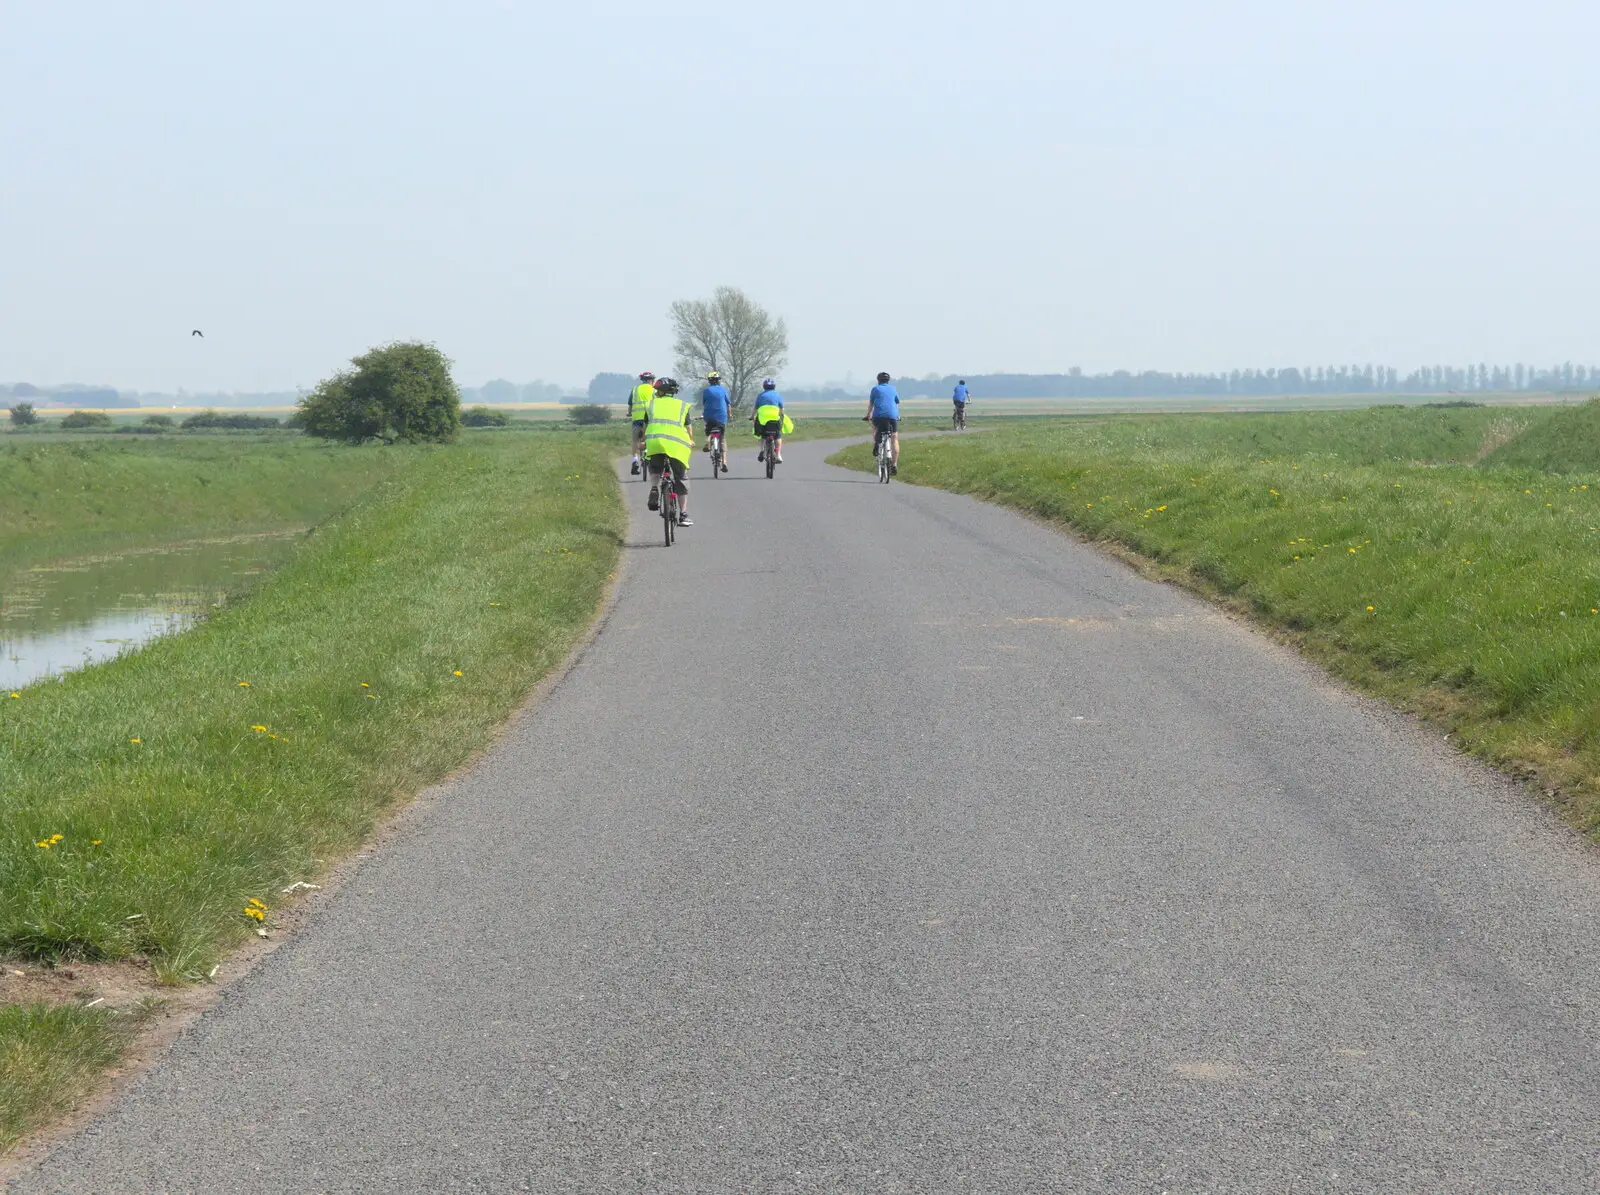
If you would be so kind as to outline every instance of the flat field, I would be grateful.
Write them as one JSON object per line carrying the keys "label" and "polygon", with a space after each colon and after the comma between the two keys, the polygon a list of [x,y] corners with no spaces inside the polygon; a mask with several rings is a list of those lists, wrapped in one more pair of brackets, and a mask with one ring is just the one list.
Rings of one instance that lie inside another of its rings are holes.
{"label": "flat field", "polygon": [[[1006,423],[979,435],[915,441],[903,451],[900,478],[998,501],[1056,521],[1089,538],[1119,545],[1155,571],[1215,597],[1282,633],[1338,674],[1448,728],[1457,743],[1502,767],[1534,773],[1556,794],[1569,821],[1594,838],[1600,830],[1600,404],[1562,408],[1371,409],[1336,413],[1123,417],[1094,422],[1048,421]],[[869,449],[853,445],[834,458],[855,468],[871,468]]]}
{"label": "flat field", "polygon": [[[303,443],[157,442],[0,453],[0,463],[36,484],[36,514],[57,546],[119,535],[191,534],[216,525],[318,522],[295,556],[257,590],[190,630],[114,660],[0,698],[0,955],[28,968],[76,960],[129,961],[174,984],[203,980],[220,955],[261,925],[271,928],[280,889],[310,879],[367,835],[386,809],[481,749],[538,678],[565,656],[594,615],[619,554],[624,520],[611,463],[621,442],[613,429],[593,432],[470,434],[453,447],[323,449]],[[71,1100],[120,1040],[105,1008],[51,1013],[42,1004],[0,1014],[0,1088],[34,1093],[0,1108],[0,1145]],[[10,544],[27,543],[26,525],[4,524]],[[226,443],[226,461],[204,455]]]}

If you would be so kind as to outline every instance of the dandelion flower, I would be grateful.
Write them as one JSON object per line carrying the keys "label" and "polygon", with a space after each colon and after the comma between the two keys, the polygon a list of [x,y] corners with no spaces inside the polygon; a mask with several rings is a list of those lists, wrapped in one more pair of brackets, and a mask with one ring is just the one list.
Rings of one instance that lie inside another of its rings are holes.
{"label": "dandelion flower", "polygon": [[8,696],[12,699],[20,699],[20,693],[16,692],[11,692]]}
{"label": "dandelion flower", "polygon": [[91,840],[91,844],[97,846],[102,845],[102,840]]}
{"label": "dandelion flower", "polygon": [[36,848],[46,849],[46,850],[50,849],[53,844],[47,840],[43,840],[35,842]]}
{"label": "dandelion flower", "polygon": [[248,680],[238,682],[238,687],[250,687]]}
{"label": "dandelion flower", "polygon": [[1370,613],[1375,612],[1375,607],[1371,605],[1366,606],[1366,611]]}
{"label": "dandelion flower", "polygon": [[53,843],[58,843],[63,840],[65,836],[62,834],[58,833],[51,836],[50,841]]}
{"label": "dandelion flower", "polygon": [[253,725],[249,728],[258,733],[266,733],[269,729],[263,725]]}
{"label": "dandelion flower", "polygon": [[142,739],[137,737],[129,738],[129,743],[137,745],[142,745]]}
{"label": "dandelion flower", "polygon": [[361,682],[361,687],[365,689],[370,687],[369,683],[365,682]]}
{"label": "dandelion flower", "polygon": [[455,677],[459,677],[463,676],[463,672],[460,670],[456,670],[452,673]]}

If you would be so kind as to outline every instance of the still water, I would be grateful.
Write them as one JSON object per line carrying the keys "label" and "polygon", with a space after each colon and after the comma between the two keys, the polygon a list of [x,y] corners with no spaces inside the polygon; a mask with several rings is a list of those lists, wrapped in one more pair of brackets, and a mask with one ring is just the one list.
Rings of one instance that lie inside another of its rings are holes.
{"label": "still water", "polygon": [[50,562],[0,578],[0,690],[15,690],[31,682],[113,657],[158,636],[185,629],[224,600],[248,588],[290,554],[301,532],[291,531],[184,543]]}

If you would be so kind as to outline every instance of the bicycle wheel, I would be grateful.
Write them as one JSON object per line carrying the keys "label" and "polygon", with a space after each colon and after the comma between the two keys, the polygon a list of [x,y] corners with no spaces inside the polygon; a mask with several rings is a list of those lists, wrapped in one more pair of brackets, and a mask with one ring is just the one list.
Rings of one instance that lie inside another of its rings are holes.
{"label": "bicycle wheel", "polygon": [[766,475],[768,479],[774,478],[775,468],[775,453],[773,445],[773,441],[769,436],[763,439],[765,459]]}
{"label": "bicycle wheel", "polygon": [[[664,534],[664,545],[670,547],[673,543],[673,532],[676,519],[675,513],[676,497],[670,491],[663,494],[660,506],[663,518]],[[664,482],[668,479],[664,477]]]}

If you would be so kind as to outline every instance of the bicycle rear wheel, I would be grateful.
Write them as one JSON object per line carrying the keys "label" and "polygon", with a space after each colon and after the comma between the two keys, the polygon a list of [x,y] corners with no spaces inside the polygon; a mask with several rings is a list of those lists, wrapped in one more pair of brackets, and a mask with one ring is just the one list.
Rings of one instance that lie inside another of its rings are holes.
{"label": "bicycle rear wheel", "polygon": [[774,443],[771,437],[763,438],[766,472],[766,476],[769,480],[774,477],[775,469],[775,458]]}

